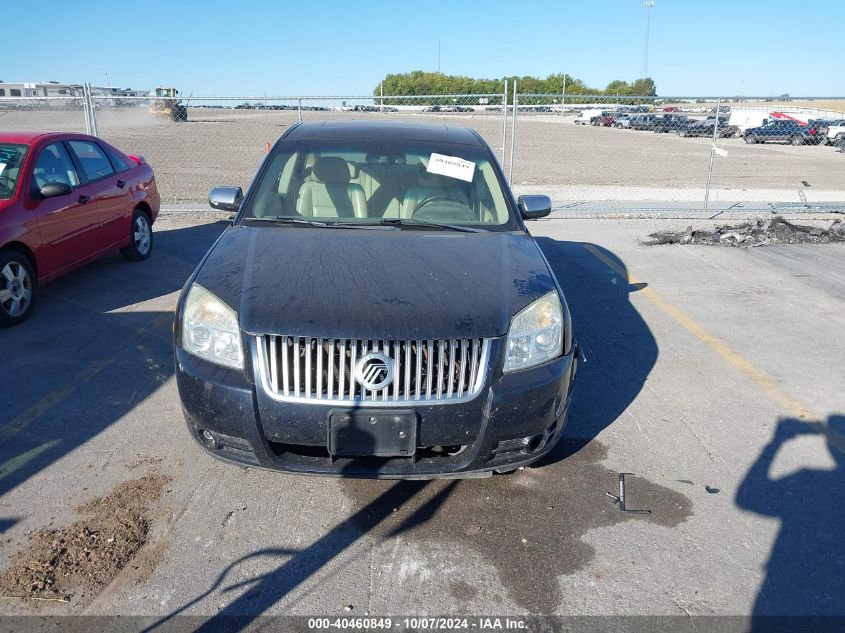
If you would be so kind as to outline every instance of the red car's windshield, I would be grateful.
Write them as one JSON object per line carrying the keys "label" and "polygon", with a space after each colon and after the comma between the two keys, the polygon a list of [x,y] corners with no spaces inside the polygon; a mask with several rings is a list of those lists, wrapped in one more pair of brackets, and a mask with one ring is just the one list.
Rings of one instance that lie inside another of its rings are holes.
{"label": "red car's windshield", "polygon": [[22,168],[25,156],[28,149],[27,145],[4,143],[0,143],[0,199],[10,199],[15,193],[19,176]]}

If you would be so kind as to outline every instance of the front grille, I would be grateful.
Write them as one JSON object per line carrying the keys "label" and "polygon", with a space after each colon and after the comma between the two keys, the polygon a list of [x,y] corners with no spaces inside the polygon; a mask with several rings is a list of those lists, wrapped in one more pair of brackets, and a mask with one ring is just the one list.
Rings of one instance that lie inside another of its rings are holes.
{"label": "front grille", "polygon": [[[381,405],[403,402],[453,402],[472,398],[479,392],[484,382],[489,352],[489,339],[373,340],[338,339],[266,335],[257,337],[259,371],[264,390],[276,400],[330,403],[363,403]],[[357,361],[369,352],[380,352],[393,360],[393,382],[377,392],[366,388],[358,380],[355,369]]]}

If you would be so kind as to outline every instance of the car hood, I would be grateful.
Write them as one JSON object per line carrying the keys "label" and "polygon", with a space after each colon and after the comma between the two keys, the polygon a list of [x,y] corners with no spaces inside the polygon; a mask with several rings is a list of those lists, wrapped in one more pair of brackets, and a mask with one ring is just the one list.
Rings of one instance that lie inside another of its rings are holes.
{"label": "car hood", "polygon": [[225,231],[198,271],[195,280],[237,311],[242,329],[253,334],[267,333],[323,337],[402,339],[407,338],[494,337],[506,334],[512,315],[556,287],[553,278],[532,237],[523,232],[495,232],[473,233],[440,231],[320,228],[281,226],[232,226]]}

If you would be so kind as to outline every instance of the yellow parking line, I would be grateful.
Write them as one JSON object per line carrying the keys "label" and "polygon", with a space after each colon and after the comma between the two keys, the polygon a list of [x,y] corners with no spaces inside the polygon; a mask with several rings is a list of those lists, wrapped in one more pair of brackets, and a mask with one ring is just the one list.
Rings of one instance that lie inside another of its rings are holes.
{"label": "yellow parking line", "polygon": [[51,391],[40,400],[7,423],[0,427],[0,442],[4,442],[23,430],[35,421],[48,410],[59,403],[71,394],[76,388],[90,379],[112,363],[112,358],[93,362],[73,377],[71,381]]}
{"label": "yellow parking line", "polygon": [[782,390],[772,378],[716,337],[707,331],[678,308],[666,301],[661,296],[591,244],[584,244],[585,248],[630,284],[640,284],[644,288],[639,292],[692,334],[710,347],[732,366],[755,382],[775,403],[790,415],[803,421],[819,432],[827,435],[833,445],[845,452],[845,437],[833,432],[828,433],[827,425],[804,404]]}
{"label": "yellow parking line", "polygon": [[16,456],[0,465],[0,479],[4,478],[27,463],[58,444],[63,440],[60,439],[53,439]]}

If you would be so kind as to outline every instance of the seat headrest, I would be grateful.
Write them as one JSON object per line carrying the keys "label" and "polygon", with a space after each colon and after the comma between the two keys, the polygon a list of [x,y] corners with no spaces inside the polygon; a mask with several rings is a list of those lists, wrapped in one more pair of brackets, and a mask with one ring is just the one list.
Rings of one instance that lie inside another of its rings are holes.
{"label": "seat headrest", "polygon": [[350,170],[346,161],[338,157],[323,157],[318,160],[314,166],[313,171],[314,176],[323,184],[347,184],[350,180]]}

